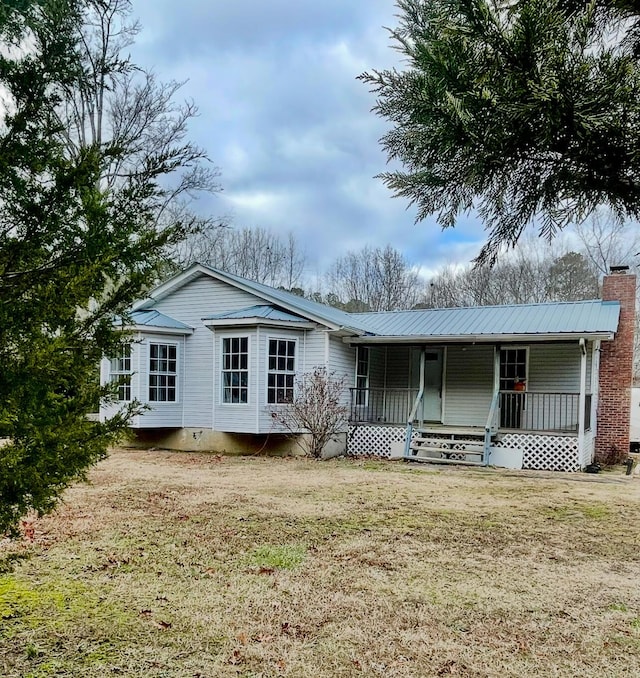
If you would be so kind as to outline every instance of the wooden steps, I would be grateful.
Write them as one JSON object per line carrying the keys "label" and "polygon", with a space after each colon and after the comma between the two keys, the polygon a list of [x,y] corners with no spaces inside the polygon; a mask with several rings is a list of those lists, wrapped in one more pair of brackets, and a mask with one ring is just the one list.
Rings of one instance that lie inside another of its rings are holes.
{"label": "wooden steps", "polygon": [[484,445],[484,431],[480,429],[472,429],[468,427],[453,428],[427,427],[413,429],[417,435],[412,439],[407,460],[422,462],[442,464],[453,464],[475,466],[483,465]]}

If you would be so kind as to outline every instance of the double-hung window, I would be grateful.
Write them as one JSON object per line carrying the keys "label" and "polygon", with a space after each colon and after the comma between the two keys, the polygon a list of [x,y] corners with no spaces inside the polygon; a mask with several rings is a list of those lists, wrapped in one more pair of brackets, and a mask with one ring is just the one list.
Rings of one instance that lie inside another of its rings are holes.
{"label": "double-hung window", "polygon": [[356,376],[356,405],[361,406],[366,406],[368,401],[369,377],[369,348],[364,346],[357,346]]}
{"label": "double-hung window", "polygon": [[249,358],[248,348],[249,344],[249,337],[229,337],[222,339],[222,384],[223,388],[222,399],[223,403],[240,404],[248,404]]}
{"label": "double-hung window", "polygon": [[292,340],[278,339],[270,339],[268,343],[268,366],[267,389],[267,404],[280,404],[292,402],[294,394],[295,362],[296,342]]}
{"label": "double-hung window", "polygon": [[177,399],[177,345],[165,343],[150,343],[149,348],[149,402],[175,402]]}
{"label": "double-hung window", "polygon": [[119,356],[110,360],[110,381],[118,383],[117,397],[119,401],[127,402],[131,401],[131,346],[127,345],[122,348]]}

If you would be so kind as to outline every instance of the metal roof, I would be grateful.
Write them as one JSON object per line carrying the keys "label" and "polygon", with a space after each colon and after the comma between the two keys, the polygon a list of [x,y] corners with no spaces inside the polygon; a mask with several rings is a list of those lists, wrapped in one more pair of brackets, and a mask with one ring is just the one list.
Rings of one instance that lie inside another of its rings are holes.
{"label": "metal roof", "polygon": [[156,327],[175,329],[189,330],[194,329],[184,323],[153,309],[133,311],[130,315],[132,325]]}
{"label": "metal roof", "polygon": [[276,308],[270,305],[256,305],[250,307],[234,311],[217,314],[203,318],[203,320],[228,320],[252,318],[268,319],[273,321],[294,322],[308,323],[307,319]]}
{"label": "metal roof", "polygon": [[339,328],[344,327],[363,331],[362,323],[355,324],[357,319],[354,315],[299,296],[289,292],[258,283],[207,265],[199,264],[204,268],[209,270],[222,278],[226,278],[277,304],[281,303],[286,307],[291,307],[300,311],[303,315],[315,317]]}
{"label": "metal roof", "polygon": [[594,300],[592,301],[568,302],[438,309],[430,309],[390,312],[352,314],[355,324],[362,323],[372,334],[393,337],[436,337],[497,335],[604,334],[617,331],[620,306],[618,302]]}

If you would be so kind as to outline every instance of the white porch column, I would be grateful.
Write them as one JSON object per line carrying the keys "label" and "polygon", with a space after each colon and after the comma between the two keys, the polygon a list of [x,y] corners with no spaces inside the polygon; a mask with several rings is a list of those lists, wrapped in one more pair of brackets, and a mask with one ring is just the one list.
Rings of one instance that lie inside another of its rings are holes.
{"label": "white porch column", "polygon": [[585,415],[586,393],[587,354],[587,345],[585,339],[581,337],[579,344],[581,354],[580,369],[580,381],[578,421],[578,452],[580,463],[584,457],[585,445]]}

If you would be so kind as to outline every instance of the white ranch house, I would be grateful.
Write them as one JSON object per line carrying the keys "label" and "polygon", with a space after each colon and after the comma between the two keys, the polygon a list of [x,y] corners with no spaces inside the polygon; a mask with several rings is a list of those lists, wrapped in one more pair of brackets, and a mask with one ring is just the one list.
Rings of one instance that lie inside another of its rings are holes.
{"label": "white ranch house", "polygon": [[[488,464],[518,468],[578,471],[592,462],[598,434],[601,446],[624,443],[624,432],[606,433],[612,416],[603,403],[610,401],[602,375],[614,371],[622,379],[613,386],[618,389],[632,368],[602,347],[615,347],[631,288],[635,289],[635,277],[622,272],[605,278],[605,289],[622,289],[628,297],[580,302],[351,314],[197,263],[159,287],[131,310],[131,350],[116,359],[101,361],[102,381],[118,380],[120,401],[139,400],[150,408],[131,422],[141,439],[181,449],[227,450],[248,445],[254,449],[279,439],[270,411],[292,395],[296,376],[319,366],[347,378],[350,416],[339,450],[352,455],[368,455],[447,463]],[[101,409],[101,418],[109,417],[121,404],[115,402]],[[614,367],[602,364],[605,354]]]}

